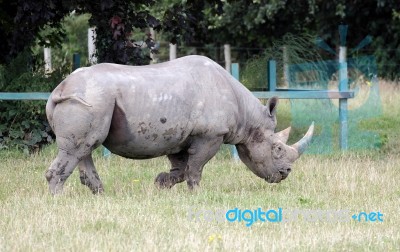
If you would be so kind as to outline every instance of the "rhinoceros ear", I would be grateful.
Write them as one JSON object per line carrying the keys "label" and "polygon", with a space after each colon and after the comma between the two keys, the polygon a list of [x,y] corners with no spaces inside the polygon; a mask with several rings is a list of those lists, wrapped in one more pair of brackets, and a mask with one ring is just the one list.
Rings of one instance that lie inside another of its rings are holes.
{"label": "rhinoceros ear", "polygon": [[279,99],[279,98],[275,96],[268,99],[266,107],[267,107],[267,112],[268,116],[273,117],[275,117],[276,113],[276,109]]}

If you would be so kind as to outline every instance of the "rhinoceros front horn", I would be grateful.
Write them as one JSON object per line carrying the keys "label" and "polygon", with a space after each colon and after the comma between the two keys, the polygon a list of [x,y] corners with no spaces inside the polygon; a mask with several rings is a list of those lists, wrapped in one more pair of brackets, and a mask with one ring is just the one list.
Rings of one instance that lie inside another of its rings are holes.
{"label": "rhinoceros front horn", "polygon": [[297,151],[298,155],[299,156],[304,153],[304,152],[310,143],[312,139],[314,128],[314,123],[313,121],[307,132],[301,140],[300,140],[296,143],[291,146]]}

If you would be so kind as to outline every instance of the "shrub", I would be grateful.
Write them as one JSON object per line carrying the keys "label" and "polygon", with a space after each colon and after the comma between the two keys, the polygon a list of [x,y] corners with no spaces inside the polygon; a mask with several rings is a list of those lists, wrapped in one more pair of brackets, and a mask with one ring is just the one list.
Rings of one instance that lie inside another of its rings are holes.
{"label": "shrub", "polygon": [[[47,122],[45,111],[45,101],[10,101],[0,100],[0,149],[14,147],[22,150],[26,153],[30,153],[38,151],[42,145],[53,141],[54,136]],[[7,66],[0,66],[0,92],[50,92],[66,75],[69,71],[67,66],[63,66],[48,74],[45,74],[41,62],[34,62],[35,57],[32,57],[29,52],[24,52],[19,55]]]}

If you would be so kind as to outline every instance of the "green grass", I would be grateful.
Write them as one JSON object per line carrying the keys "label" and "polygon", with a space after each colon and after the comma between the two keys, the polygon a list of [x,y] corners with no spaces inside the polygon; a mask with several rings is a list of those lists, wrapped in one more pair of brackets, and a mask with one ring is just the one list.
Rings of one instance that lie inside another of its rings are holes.
{"label": "green grass", "polygon": [[[159,172],[168,170],[169,164],[165,158],[143,161],[129,160],[115,156],[105,160],[98,149],[95,153],[94,159],[106,191],[102,196],[95,196],[81,184],[76,170],[68,180],[63,194],[55,197],[50,196],[44,176],[45,171],[56,154],[56,146],[49,146],[36,155],[27,156],[15,151],[0,151],[0,251],[127,251],[283,251],[395,251],[400,249],[400,220],[398,216],[400,203],[400,139],[399,135],[400,91],[390,86],[383,86],[382,97],[384,104],[384,115],[363,125],[370,129],[374,127],[388,139],[381,150],[338,153],[326,155],[304,155],[296,162],[288,179],[279,184],[268,184],[254,175],[241,163],[232,161],[225,148],[208,163],[204,171],[200,189],[191,193],[184,182],[169,190],[158,190],[152,182]],[[341,223],[309,222],[301,218],[293,222],[281,223],[256,222],[249,228],[242,222],[208,222],[203,218],[197,221],[188,219],[188,212],[200,210],[228,210],[236,207],[243,209],[297,209],[348,210],[354,213],[362,211],[379,211],[384,214],[384,222],[370,223],[351,221]],[[283,107],[279,112],[285,114],[287,110]],[[289,126],[287,120],[282,127]]]}

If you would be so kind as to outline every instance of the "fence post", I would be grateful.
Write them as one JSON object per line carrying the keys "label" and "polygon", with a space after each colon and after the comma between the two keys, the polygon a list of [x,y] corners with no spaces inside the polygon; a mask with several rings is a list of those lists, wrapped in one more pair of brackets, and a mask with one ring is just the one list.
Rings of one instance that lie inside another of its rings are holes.
{"label": "fence post", "polygon": [[97,63],[96,50],[95,43],[94,43],[96,39],[96,32],[95,28],[89,28],[88,31],[88,60],[90,64],[95,64]]}
{"label": "fence post", "polygon": [[[157,53],[154,53],[150,52],[150,58],[152,59],[150,63],[150,64],[154,64],[159,62],[159,58]],[[151,39],[153,39],[155,46],[155,48],[157,44],[156,41],[156,31],[152,28],[150,28]]]}
{"label": "fence post", "polygon": [[267,91],[276,91],[276,81],[277,77],[276,72],[276,61],[274,60],[269,60],[268,63],[268,78],[267,82],[268,88],[267,86]]}
{"label": "fence post", "polygon": [[44,57],[45,69],[45,73],[50,73],[52,70],[52,65],[51,52],[51,48],[45,47],[44,50]]}
{"label": "fence post", "polygon": [[[96,28],[93,27],[88,29],[88,59],[90,64],[95,64],[97,63],[96,50],[95,44],[96,36]],[[111,154],[111,153],[107,148],[103,146],[103,157],[104,157],[108,158]]]}
{"label": "fence post", "polygon": [[229,72],[231,72],[230,68],[232,64],[231,61],[231,49],[230,44],[224,44],[224,53],[225,65],[225,69]]}
{"label": "fence post", "polygon": [[[239,64],[237,63],[232,63],[231,66],[231,73],[233,77],[239,81]],[[239,156],[235,145],[231,145],[231,154],[235,161],[237,161],[239,160]]]}
{"label": "fence post", "polygon": [[73,56],[73,71],[79,68],[80,66],[80,54],[78,53],[74,53]]}
{"label": "fence post", "polygon": [[[347,52],[346,43],[347,29],[347,25],[340,25],[339,28],[340,41],[339,56],[339,60],[338,64],[339,68],[339,91],[348,91],[348,73],[346,56]],[[347,98],[339,98],[339,112],[340,134],[340,146],[341,150],[348,150],[348,104]]]}
{"label": "fence post", "polygon": [[177,58],[177,44],[171,44],[170,42],[169,47],[169,60],[172,60]]}
{"label": "fence post", "polygon": [[289,57],[288,53],[287,46],[283,46],[282,48],[283,58],[283,74],[285,87],[289,88]]}

